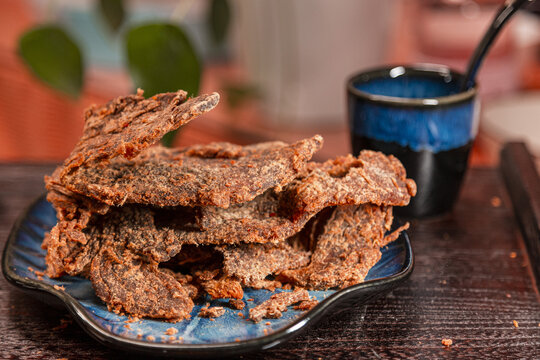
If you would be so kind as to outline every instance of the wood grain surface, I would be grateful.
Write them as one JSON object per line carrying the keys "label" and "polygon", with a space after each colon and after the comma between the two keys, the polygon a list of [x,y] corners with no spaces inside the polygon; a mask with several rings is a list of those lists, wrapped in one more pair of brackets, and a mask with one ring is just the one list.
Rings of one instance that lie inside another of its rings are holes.
{"label": "wood grain surface", "polygon": [[[244,359],[278,358],[289,359],[333,358],[414,359],[487,359],[540,359],[540,300],[533,281],[530,264],[499,173],[496,169],[473,169],[468,172],[462,194],[453,214],[443,218],[414,222],[410,235],[415,253],[416,265],[413,275],[406,283],[385,297],[341,317],[328,319],[281,346],[262,352],[243,355]],[[72,322],[66,311],[53,309],[8,284],[2,276],[0,280],[0,359],[101,359],[134,358],[129,354],[123,354],[105,347],[90,338],[77,324]],[[2,249],[14,220],[34,198],[43,192],[42,175],[52,172],[53,166],[5,164],[0,166],[0,243]],[[443,338],[452,339],[453,345],[447,348],[440,343]],[[514,326],[515,319],[519,327]]]}
{"label": "wood grain surface", "polygon": [[501,163],[500,167],[502,176],[505,182],[506,188],[513,205],[516,220],[520,227],[521,233],[528,252],[529,259],[537,285],[540,281],[540,178],[537,173],[533,158],[524,143],[518,142],[510,142],[505,145],[501,152]]}

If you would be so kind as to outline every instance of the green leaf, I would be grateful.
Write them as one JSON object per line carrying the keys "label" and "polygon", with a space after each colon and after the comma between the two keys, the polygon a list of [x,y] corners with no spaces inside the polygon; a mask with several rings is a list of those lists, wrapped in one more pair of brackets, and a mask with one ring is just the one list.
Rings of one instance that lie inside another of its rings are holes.
{"label": "green leaf", "polygon": [[47,25],[33,28],[23,34],[19,41],[19,47],[18,52],[26,64],[37,77],[55,89],[73,97],[77,97],[80,95],[83,83],[83,77],[84,69],[80,50],[76,43],[59,27],[52,25]]}
{"label": "green leaf", "polygon": [[254,99],[260,98],[260,92],[258,88],[254,85],[248,84],[227,84],[223,87],[223,91],[225,92],[228,105],[232,108],[236,108],[240,106],[247,101]]}
{"label": "green leaf", "polygon": [[123,23],[125,16],[125,11],[124,7],[123,0],[99,0],[99,10],[104,19],[108,25],[113,31],[117,31]]}
{"label": "green leaf", "polygon": [[161,142],[164,146],[168,147],[172,147],[173,144],[177,134],[180,129],[176,129],[178,130],[174,130],[166,134],[162,137]]}
{"label": "green leaf", "polygon": [[[159,93],[176,91],[180,89],[187,91],[189,95],[198,95],[201,75],[201,65],[190,41],[180,27],[164,23],[154,23],[131,28],[126,35],[126,47],[128,67],[135,86],[144,90],[146,98]],[[174,134],[164,136],[163,142],[167,147],[173,143]]]}
{"label": "green leaf", "polygon": [[229,28],[231,11],[230,10],[229,2],[226,0],[212,0],[210,6],[207,18],[207,22],[210,33],[213,40],[216,44],[221,44],[225,40]]}
{"label": "green leaf", "polygon": [[145,96],[149,97],[162,92],[176,91],[182,89],[193,95],[198,94],[201,72],[201,65],[191,43],[185,34],[178,26],[162,23],[156,23],[135,27],[129,30],[126,36],[126,46],[128,66],[130,73],[135,85],[145,90]]}

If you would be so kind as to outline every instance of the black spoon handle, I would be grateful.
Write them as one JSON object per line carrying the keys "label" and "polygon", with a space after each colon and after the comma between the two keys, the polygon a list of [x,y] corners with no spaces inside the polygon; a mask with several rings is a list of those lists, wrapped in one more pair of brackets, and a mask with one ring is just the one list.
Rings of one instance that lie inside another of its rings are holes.
{"label": "black spoon handle", "polygon": [[467,71],[461,86],[461,91],[464,91],[473,87],[474,85],[475,79],[477,72],[493,42],[504,25],[514,13],[526,3],[535,0],[507,0],[503,6],[499,10],[492,22],[489,28],[482,39],[480,43],[476,48],[474,53],[467,67]]}

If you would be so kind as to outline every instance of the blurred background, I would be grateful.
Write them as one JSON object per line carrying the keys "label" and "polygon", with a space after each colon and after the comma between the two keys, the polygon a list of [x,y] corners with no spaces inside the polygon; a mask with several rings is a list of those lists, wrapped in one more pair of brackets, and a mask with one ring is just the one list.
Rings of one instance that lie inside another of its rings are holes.
{"label": "blurred background", "polygon": [[[339,0],[152,0],[0,0],[0,162],[58,162],[67,156],[82,132],[84,108],[134,91],[139,86],[146,88],[147,94],[183,87],[193,94],[217,91],[223,96],[220,105],[208,115],[185,126],[170,142],[176,146],[225,140],[242,144],[275,139],[291,141],[319,132],[326,138],[319,159],[351,152],[346,119],[345,82],[350,75],[373,66],[421,62],[441,63],[463,71],[469,57],[502,0]],[[508,139],[524,139],[533,153],[540,155],[540,6],[534,3],[531,8],[517,15],[496,42],[479,75],[482,110],[479,134],[470,160],[473,165],[496,165],[500,145]],[[145,50],[145,41],[162,46],[155,52]],[[71,54],[72,62],[67,62],[64,52]],[[188,79],[183,75],[187,72],[193,75]]]}

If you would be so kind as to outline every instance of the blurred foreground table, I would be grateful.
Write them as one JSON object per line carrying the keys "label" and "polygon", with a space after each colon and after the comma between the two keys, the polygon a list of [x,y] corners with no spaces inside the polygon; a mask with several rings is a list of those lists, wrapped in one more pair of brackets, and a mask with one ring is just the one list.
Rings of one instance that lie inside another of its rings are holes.
{"label": "blurred foreground table", "polygon": [[[473,168],[468,172],[460,198],[453,214],[444,218],[415,222],[409,232],[415,254],[415,269],[410,279],[387,296],[345,315],[326,320],[282,346],[258,353],[244,355],[244,359],[277,358],[297,359],[310,358],[361,357],[378,359],[409,358],[427,359],[440,358],[495,358],[517,358],[540,359],[540,299],[527,253],[514,213],[499,170],[495,168]],[[69,359],[134,358],[129,354],[123,354],[103,346],[92,339],[72,321],[67,313],[50,308],[8,284],[2,276],[0,283],[0,358],[34,359],[65,358]],[[43,192],[43,175],[51,173],[54,165],[0,164],[0,243],[2,250],[14,220],[32,200]],[[449,348],[440,344],[443,338],[452,339],[453,343]]]}

